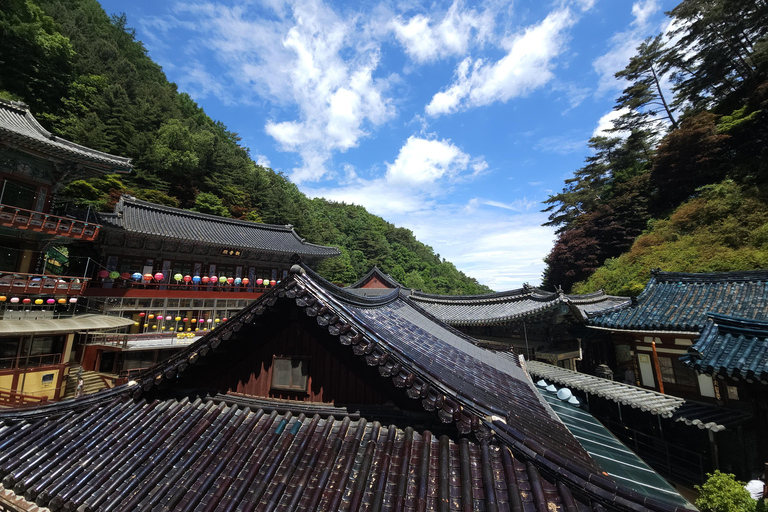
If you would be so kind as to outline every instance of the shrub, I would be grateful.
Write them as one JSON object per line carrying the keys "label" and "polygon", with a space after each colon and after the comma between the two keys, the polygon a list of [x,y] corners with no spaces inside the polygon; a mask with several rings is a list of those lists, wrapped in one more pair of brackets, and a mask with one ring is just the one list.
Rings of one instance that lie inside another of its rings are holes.
{"label": "shrub", "polygon": [[703,512],[755,512],[757,503],[745,488],[744,483],[736,480],[735,475],[721,472],[717,470],[712,474],[707,473],[708,479],[702,486],[694,486],[701,494],[694,504]]}

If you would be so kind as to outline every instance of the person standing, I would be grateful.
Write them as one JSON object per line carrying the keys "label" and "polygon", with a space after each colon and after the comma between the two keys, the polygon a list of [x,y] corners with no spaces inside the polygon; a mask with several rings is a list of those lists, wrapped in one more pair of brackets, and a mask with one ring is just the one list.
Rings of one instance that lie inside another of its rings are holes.
{"label": "person standing", "polygon": [[764,499],[765,495],[765,487],[764,476],[761,472],[756,470],[752,472],[752,479],[745,485],[745,489],[749,492],[752,498],[756,500]]}

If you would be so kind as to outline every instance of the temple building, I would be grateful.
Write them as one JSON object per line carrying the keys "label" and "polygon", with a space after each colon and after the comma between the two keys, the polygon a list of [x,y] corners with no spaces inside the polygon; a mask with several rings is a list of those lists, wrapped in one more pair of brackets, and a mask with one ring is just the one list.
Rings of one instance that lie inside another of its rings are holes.
{"label": "temple building", "polygon": [[[128,383],[84,397],[30,409],[0,411],[0,504],[9,510],[31,510],[38,506],[56,510],[323,510],[440,511],[457,510],[573,512],[578,511],[667,512],[693,510],[671,487],[621,445],[607,442],[609,436],[575,402],[544,395],[532,383],[523,360],[511,352],[486,349],[475,340],[436,319],[400,289],[369,299],[327,283],[305,266],[295,265],[286,277],[223,324]],[[584,435],[577,429],[590,425]]]}
{"label": "temple building", "polygon": [[44,129],[23,104],[0,100],[0,405],[56,400],[75,391],[76,375],[83,375],[89,392],[107,387],[137,371],[152,366],[221,324],[286,276],[294,253],[311,265],[340,253],[337,248],[314,245],[302,240],[291,226],[266,225],[213,216],[150,203],[128,196],[121,197],[110,214],[71,208],[57,195],[71,180],[132,172],[131,160],[96,151],[56,137]]}
{"label": "temple building", "polygon": [[693,274],[654,271],[644,291],[631,303],[590,315],[588,326],[591,332],[586,343],[615,349],[614,367],[621,380],[666,394],[715,405],[721,409],[741,418],[740,424],[722,433],[709,432],[711,448],[709,452],[713,468],[727,470],[745,478],[768,458],[768,441],[764,435],[768,428],[768,390],[765,370],[768,366],[768,343],[764,334],[764,322],[768,321],[768,270]]}

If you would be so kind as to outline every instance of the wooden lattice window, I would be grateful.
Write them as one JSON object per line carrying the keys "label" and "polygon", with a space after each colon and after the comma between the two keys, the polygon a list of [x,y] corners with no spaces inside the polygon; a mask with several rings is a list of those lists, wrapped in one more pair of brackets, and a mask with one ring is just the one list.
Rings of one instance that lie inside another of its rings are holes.
{"label": "wooden lattice window", "polygon": [[273,356],[271,389],[301,392],[306,392],[308,388],[308,369],[309,363],[308,359],[288,356]]}

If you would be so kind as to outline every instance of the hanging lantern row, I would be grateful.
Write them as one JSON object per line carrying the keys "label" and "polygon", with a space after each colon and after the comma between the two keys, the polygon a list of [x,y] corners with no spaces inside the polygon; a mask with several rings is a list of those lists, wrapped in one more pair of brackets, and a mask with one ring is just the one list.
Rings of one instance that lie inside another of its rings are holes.
{"label": "hanging lantern row", "polygon": [[68,299],[64,298],[55,299],[53,298],[44,299],[40,298],[34,299],[34,301],[30,298],[26,298],[12,297],[10,299],[4,295],[0,295],[0,303],[9,302],[13,304],[21,303],[24,304],[30,304],[34,302],[35,306],[36,305],[41,305],[45,304],[49,305],[70,303],[73,304],[77,303],[77,298],[73,297]]}
{"label": "hanging lantern row", "polygon": [[[173,277],[177,284],[183,282],[187,284],[215,284],[224,285],[226,284],[238,286],[243,285],[248,286],[252,281],[248,278],[217,276],[199,276],[183,275],[177,272]],[[164,281],[165,277],[164,273],[158,272],[153,275],[149,273],[143,274],[136,272],[132,274],[125,273],[116,275],[114,278],[120,277],[127,280],[130,277],[137,282],[142,281],[148,283],[154,280],[158,282]],[[277,280],[261,279],[255,281],[258,286],[275,286],[278,282]],[[103,270],[98,274],[102,277],[112,277],[111,273],[103,274],[108,271]]]}
{"label": "hanging lantern row", "polygon": [[[140,318],[146,318],[149,320],[166,321],[172,321],[186,323],[191,323],[193,324],[198,323],[202,324],[207,323],[216,323],[225,322],[229,319],[227,317],[211,319],[199,318],[191,318],[169,315],[156,315],[152,313],[140,312],[139,315]],[[138,321],[133,324],[138,326]]]}

